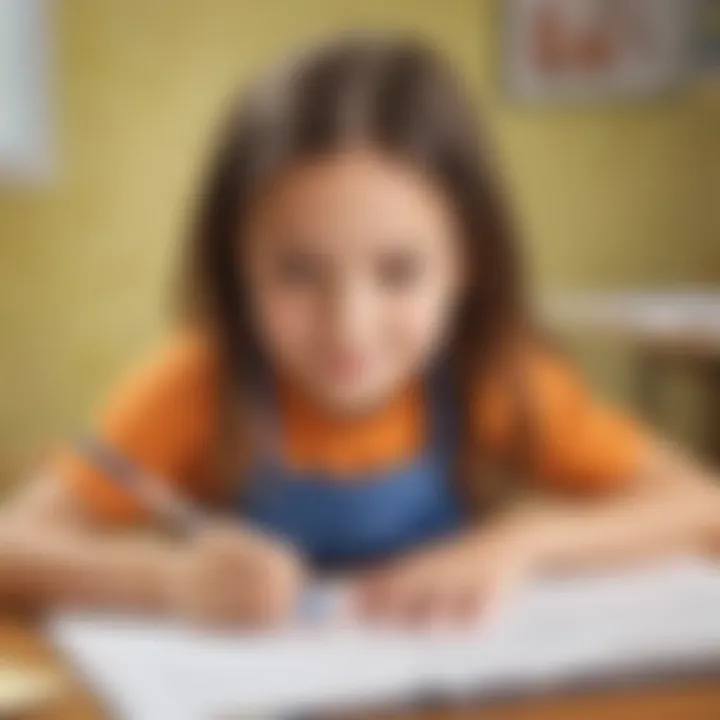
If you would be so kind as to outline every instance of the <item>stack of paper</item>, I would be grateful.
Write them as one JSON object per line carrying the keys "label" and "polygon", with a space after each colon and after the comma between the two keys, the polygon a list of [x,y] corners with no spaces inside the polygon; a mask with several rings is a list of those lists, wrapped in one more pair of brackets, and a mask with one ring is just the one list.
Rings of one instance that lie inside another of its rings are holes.
{"label": "stack of paper", "polygon": [[[175,623],[144,619],[73,615],[57,616],[50,621],[51,636],[72,658],[94,688],[121,717],[136,720],[192,720],[225,716],[258,716],[406,702],[428,694],[462,698],[549,689],[581,682],[608,680],[629,675],[720,667],[720,568],[698,560],[683,560],[630,573],[540,582],[526,590],[491,623],[479,623],[468,630],[411,631],[352,623],[342,625],[297,623],[294,627],[261,634],[238,633],[213,635]],[[333,593],[327,588],[314,588],[315,594]]]}

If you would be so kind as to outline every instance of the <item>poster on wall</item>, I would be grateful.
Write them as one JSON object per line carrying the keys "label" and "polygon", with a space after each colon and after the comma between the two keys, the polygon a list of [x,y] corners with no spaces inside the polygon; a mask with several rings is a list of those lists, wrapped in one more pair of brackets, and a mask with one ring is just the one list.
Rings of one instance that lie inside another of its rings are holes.
{"label": "poster on wall", "polygon": [[514,99],[533,102],[583,102],[657,95],[677,87],[686,77],[691,65],[692,5],[691,0],[505,0],[503,63],[506,82]]}

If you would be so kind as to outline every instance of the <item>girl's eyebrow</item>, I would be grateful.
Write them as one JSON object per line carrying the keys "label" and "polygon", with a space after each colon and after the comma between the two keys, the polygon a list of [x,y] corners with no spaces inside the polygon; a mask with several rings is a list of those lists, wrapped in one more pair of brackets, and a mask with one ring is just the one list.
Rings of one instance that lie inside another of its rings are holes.
{"label": "girl's eyebrow", "polygon": [[306,247],[313,247],[317,245],[318,239],[310,233],[302,232],[291,229],[289,230],[276,232],[269,235],[278,245],[290,245],[301,248]]}
{"label": "girl's eyebrow", "polygon": [[319,248],[310,241],[303,240],[280,241],[275,248],[279,254],[290,254],[310,259],[319,258],[321,259],[329,254],[321,248]]}

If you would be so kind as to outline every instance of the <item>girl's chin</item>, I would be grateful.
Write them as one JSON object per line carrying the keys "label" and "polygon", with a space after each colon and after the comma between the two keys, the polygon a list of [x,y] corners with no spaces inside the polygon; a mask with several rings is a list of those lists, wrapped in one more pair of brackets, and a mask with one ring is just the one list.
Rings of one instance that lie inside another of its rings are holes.
{"label": "girl's chin", "polygon": [[341,383],[329,381],[320,389],[321,399],[324,405],[332,411],[344,414],[360,414],[374,409],[387,398],[388,393],[387,389],[373,383]]}

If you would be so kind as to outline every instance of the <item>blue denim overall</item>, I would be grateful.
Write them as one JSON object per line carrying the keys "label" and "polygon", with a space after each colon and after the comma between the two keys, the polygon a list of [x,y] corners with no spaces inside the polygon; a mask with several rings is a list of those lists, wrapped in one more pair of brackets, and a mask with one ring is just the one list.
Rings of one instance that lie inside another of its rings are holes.
{"label": "blue denim overall", "polygon": [[317,566],[325,568],[343,567],[393,555],[457,530],[461,522],[461,510],[451,477],[457,445],[455,427],[456,407],[450,385],[438,371],[425,381],[429,408],[429,434],[424,447],[416,457],[397,467],[335,479],[326,473],[291,469],[274,457],[259,458],[238,498],[241,513],[253,523],[288,540]]}

